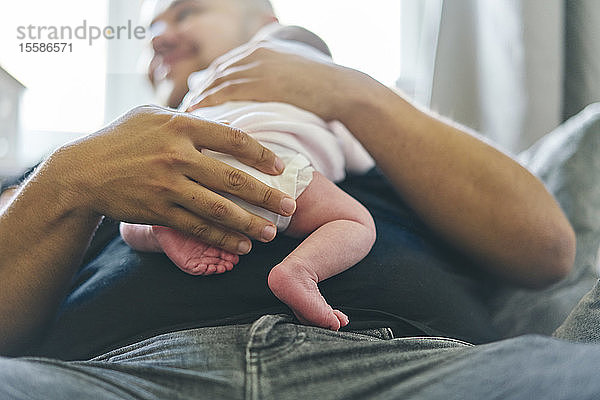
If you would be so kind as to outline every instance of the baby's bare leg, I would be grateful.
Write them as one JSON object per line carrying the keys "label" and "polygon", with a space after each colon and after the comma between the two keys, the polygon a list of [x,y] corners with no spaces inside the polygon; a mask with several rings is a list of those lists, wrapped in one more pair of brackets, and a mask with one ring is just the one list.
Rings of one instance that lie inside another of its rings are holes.
{"label": "baby's bare leg", "polygon": [[348,323],[348,318],[338,310],[333,310],[320,293],[317,284],[322,281],[351,267],[367,255],[375,240],[375,225],[368,211],[357,201],[337,187],[320,173],[315,172],[311,183],[297,199],[297,209],[285,234],[293,236],[304,236],[310,234],[293,252],[271,270],[268,281],[270,288],[277,297],[291,308],[301,322],[335,330]]}
{"label": "baby's bare leg", "polygon": [[120,228],[121,234],[126,243],[138,251],[151,252],[163,252],[183,271],[193,275],[208,275],[216,273],[223,273],[232,269],[239,260],[238,256],[220,249],[212,247],[196,238],[166,227],[121,223]]}

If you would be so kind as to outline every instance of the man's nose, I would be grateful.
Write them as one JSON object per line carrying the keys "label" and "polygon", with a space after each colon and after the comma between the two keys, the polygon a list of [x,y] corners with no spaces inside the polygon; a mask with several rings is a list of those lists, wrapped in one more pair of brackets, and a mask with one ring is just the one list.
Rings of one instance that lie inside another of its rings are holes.
{"label": "man's nose", "polygon": [[152,36],[151,43],[155,53],[163,55],[176,47],[178,43],[177,39],[177,35],[175,31],[171,25],[161,21],[157,21],[153,26],[151,30]]}

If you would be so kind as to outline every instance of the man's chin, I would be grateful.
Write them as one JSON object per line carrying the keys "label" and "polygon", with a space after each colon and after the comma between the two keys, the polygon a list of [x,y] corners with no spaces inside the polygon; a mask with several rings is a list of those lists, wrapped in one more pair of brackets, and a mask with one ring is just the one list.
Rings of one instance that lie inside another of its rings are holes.
{"label": "man's chin", "polygon": [[176,94],[174,90],[169,97],[167,101],[167,106],[173,108],[178,108],[185,95],[186,92],[182,93],[184,94],[177,93]]}
{"label": "man's chin", "polygon": [[173,81],[167,80],[163,80],[155,85],[155,101],[159,104],[165,105],[171,108],[178,108],[181,102],[185,96],[188,90],[187,85],[184,87],[176,85]]}
{"label": "man's chin", "polygon": [[187,77],[186,79],[178,82],[173,80],[171,83],[172,84],[170,93],[167,99],[167,104],[169,107],[176,108],[180,105],[183,99],[189,90],[187,83]]}

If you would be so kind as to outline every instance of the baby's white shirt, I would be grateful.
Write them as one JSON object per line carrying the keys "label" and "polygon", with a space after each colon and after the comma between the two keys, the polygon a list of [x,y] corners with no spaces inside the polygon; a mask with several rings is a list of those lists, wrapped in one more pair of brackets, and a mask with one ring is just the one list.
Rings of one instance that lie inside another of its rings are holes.
{"label": "baby's white shirt", "polygon": [[[375,165],[374,161],[359,142],[351,134],[340,121],[326,122],[316,115],[289,104],[270,102],[266,103],[243,101],[233,101],[212,107],[206,107],[195,110],[193,114],[212,120],[223,121],[246,132],[267,147],[284,147],[304,155],[315,169],[334,182],[343,181],[346,171],[354,173],[364,173]],[[189,91],[179,109],[185,110],[196,102],[200,95],[226,68],[247,56],[261,46],[280,52],[297,54],[319,62],[332,63],[331,58],[309,45],[295,41],[274,39],[268,36],[282,26],[274,23],[263,28],[247,43],[234,49],[217,59],[205,70],[194,73],[188,79]]]}

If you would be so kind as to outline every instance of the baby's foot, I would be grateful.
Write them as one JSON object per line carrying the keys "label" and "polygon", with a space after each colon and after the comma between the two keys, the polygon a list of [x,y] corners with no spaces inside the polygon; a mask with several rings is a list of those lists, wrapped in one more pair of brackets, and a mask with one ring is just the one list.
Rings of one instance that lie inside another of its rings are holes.
{"label": "baby's foot", "polygon": [[275,296],[288,305],[301,323],[317,326],[337,331],[342,327],[347,325],[349,321],[348,317],[339,310],[335,310],[329,305],[321,294],[318,288],[316,275],[298,262],[289,257],[281,263],[275,266],[271,271],[268,278],[268,285]]}
{"label": "baby's foot", "polygon": [[215,247],[210,246],[196,238],[166,227],[158,226],[153,226],[152,231],[157,241],[160,245],[167,256],[183,271],[193,275],[205,275],[218,274],[232,270],[234,265],[238,263],[239,259],[237,255],[228,252]]}

